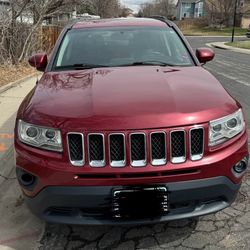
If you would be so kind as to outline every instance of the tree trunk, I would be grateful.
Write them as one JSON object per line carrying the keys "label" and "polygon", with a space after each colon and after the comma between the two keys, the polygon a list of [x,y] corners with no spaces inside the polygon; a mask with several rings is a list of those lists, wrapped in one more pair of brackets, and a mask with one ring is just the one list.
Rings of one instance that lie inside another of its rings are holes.
{"label": "tree trunk", "polygon": [[21,54],[19,57],[18,62],[19,62],[23,61],[26,55],[27,55],[28,49],[30,47],[30,43],[32,36],[40,25],[41,25],[43,18],[43,16],[39,16],[41,17],[39,18],[37,23],[35,24],[34,25],[32,28],[25,41],[24,44]]}

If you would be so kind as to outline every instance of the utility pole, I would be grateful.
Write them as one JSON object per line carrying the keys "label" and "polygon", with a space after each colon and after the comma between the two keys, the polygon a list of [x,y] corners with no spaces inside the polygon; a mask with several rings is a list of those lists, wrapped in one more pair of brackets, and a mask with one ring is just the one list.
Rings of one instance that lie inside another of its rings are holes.
{"label": "utility pole", "polygon": [[238,0],[235,0],[235,3],[234,16],[233,24],[232,37],[231,41],[233,44],[234,40],[235,32],[236,20],[237,10],[237,6]]}

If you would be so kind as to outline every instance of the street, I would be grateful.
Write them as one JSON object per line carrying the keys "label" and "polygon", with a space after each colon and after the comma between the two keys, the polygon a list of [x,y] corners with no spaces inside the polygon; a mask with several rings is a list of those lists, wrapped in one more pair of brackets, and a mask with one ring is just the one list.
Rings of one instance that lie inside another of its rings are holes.
{"label": "street", "polygon": [[[22,250],[35,249],[43,250],[80,249],[121,249],[119,250],[132,249],[203,249],[207,250],[232,249],[249,249],[250,241],[250,172],[248,172],[242,186],[241,190],[235,203],[230,207],[219,213],[198,218],[171,222],[169,223],[144,226],[121,227],[95,226],[70,226],[49,224],[45,224],[31,215],[25,206],[14,176],[12,171],[11,178],[6,180],[1,184],[0,195],[0,213],[3,214],[7,211],[5,219],[0,219],[0,249],[18,249]],[[250,131],[250,55],[243,54],[225,50],[215,49],[216,56],[214,60],[205,66],[221,83],[231,95],[237,99],[243,106],[248,124],[248,128]],[[5,147],[13,143],[13,130],[15,119],[15,114],[13,110],[13,115],[4,124],[0,124],[0,155],[1,159],[5,159],[5,164],[9,164],[11,170],[14,163],[13,154],[13,148],[5,151]],[[208,43],[218,41],[224,41],[230,38],[212,38],[190,37],[188,38],[193,48],[204,47]],[[15,237],[9,237],[8,232],[16,230],[7,226],[9,222],[18,232]],[[0,103],[2,98],[7,97],[0,93]],[[10,199],[6,198],[8,194],[12,197]],[[28,231],[24,228],[30,227]]]}
{"label": "street", "polygon": [[[238,53],[226,50],[214,49],[216,55],[214,60],[206,65],[206,67],[221,83],[227,91],[243,105],[245,112],[247,116],[248,128],[250,128],[250,103],[249,99],[250,95],[250,81],[249,77],[250,69],[250,55]],[[216,41],[226,41],[225,38],[201,38],[189,37],[188,39],[191,44],[193,48],[203,47],[205,44],[210,43]],[[228,41],[231,38],[226,38]]]}

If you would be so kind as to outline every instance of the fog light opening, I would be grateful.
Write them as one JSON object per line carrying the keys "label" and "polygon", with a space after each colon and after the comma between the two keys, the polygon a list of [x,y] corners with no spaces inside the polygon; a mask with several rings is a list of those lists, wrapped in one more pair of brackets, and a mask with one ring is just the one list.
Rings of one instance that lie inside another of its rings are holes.
{"label": "fog light opening", "polygon": [[248,160],[248,158],[246,157],[244,158],[233,167],[233,169],[235,173],[239,174],[243,173],[247,168]]}
{"label": "fog light opening", "polygon": [[32,175],[28,173],[23,173],[21,176],[20,180],[22,185],[25,186],[29,186],[33,185],[35,181],[35,177]]}

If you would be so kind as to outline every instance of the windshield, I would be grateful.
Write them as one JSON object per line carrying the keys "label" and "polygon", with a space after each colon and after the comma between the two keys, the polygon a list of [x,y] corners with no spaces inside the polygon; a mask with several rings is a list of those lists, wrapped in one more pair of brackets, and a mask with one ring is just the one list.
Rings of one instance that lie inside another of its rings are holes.
{"label": "windshield", "polygon": [[193,62],[188,51],[179,37],[172,28],[134,27],[130,28],[103,28],[81,29],[75,29],[71,30],[66,34],[58,52],[54,66],[55,69],[80,68],[86,67],[90,68],[97,67],[110,67],[136,65],[150,65],[173,66],[188,66],[193,65]]}

